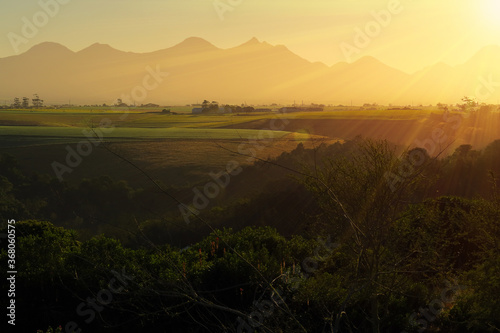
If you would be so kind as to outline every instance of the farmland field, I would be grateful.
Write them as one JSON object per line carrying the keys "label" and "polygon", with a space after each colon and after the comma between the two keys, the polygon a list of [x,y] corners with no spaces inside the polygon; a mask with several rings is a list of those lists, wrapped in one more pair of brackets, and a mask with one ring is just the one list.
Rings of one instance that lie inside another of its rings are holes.
{"label": "farmland field", "polygon": [[[178,127],[156,128],[141,128],[120,127],[116,128],[107,128],[102,131],[107,139],[203,139],[209,140],[230,139],[239,139],[246,138],[258,135],[259,130],[251,129],[224,129],[202,128],[182,128]],[[5,136],[25,136],[43,137],[76,138],[86,137],[81,133],[85,130],[92,134],[91,128],[71,127],[43,127],[21,126],[0,126],[0,133]],[[292,133],[284,131],[273,131],[273,138],[279,138]]]}
{"label": "farmland field", "polygon": [[67,147],[75,148],[80,141],[102,135],[102,141],[74,172],[66,176],[68,181],[108,174],[117,179],[125,179],[136,185],[142,185],[142,181],[135,170],[114,155],[110,151],[136,163],[160,180],[173,185],[183,184],[201,179],[211,170],[224,167],[228,160],[236,160],[243,164],[251,163],[255,160],[235,152],[243,145],[251,146],[250,140],[259,141],[259,158],[266,159],[294,149],[299,142],[310,143],[314,140],[333,141],[325,137],[290,131],[279,131],[261,130],[265,127],[243,128],[246,123],[259,120],[270,122],[272,115],[230,116],[232,115],[194,116],[190,114],[164,115],[156,113],[134,112],[127,113],[119,112],[97,112],[86,110],[61,110],[29,111],[0,111],[0,150],[16,157],[27,172],[36,171],[54,175],[51,165],[54,161],[64,162],[67,154]]}
{"label": "farmland field", "polygon": [[[102,135],[102,145],[95,147],[94,152],[83,161],[82,166],[67,176],[68,181],[105,174],[139,183],[136,172],[110,152],[111,151],[136,163],[162,181],[172,184],[186,184],[187,178],[201,181],[208,171],[223,167],[229,160],[236,160],[243,164],[253,163],[254,159],[238,153],[238,147],[243,151],[255,144],[259,144],[258,159],[266,159],[293,150],[300,141],[307,147],[363,136],[376,139],[386,139],[404,146],[410,146],[429,139],[437,128],[444,132],[447,140],[443,145],[452,149],[460,144],[467,143],[480,147],[495,139],[500,119],[497,112],[489,117],[465,117],[459,127],[452,126],[446,121],[441,111],[425,110],[360,110],[312,112],[281,114],[269,113],[245,114],[195,115],[187,113],[187,107],[171,108],[178,113],[174,115],[160,114],[161,110],[137,110],[103,109],[91,110],[87,108],[54,110],[0,110],[0,149],[15,156],[26,170],[53,174],[51,162],[65,160],[68,146],[75,148],[79,142],[93,136]],[[270,133],[269,128],[280,129]],[[106,127],[100,132],[99,126]]]}

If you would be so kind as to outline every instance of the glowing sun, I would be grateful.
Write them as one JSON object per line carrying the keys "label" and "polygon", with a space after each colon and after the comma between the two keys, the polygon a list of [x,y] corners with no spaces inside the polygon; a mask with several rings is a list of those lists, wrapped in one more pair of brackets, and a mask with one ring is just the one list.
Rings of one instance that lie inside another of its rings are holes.
{"label": "glowing sun", "polygon": [[489,21],[488,23],[494,24],[500,26],[500,0],[482,0],[480,3],[481,8],[484,18],[484,19]]}

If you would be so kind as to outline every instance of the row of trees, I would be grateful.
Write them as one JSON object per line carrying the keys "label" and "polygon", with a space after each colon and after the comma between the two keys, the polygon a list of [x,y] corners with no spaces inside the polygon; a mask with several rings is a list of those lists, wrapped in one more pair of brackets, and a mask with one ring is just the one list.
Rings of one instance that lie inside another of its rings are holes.
{"label": "row of trees", "polygon": [[207,100],[204,100],[202,104],[202,112],[205,113],[215,113],[219,111],[219,104],[217,101],[213,101],[211,102]]}
{"label": "row of trees", "polygon": [[486,112],[492,110],[492,104],[489,108],[486,103],[479,103],[474,97],[464,96],[461,100],[462,102],[454,105],[450,104],[450,105],[442,103],[437,103],[437,107],[441,110],[450,111],[454,110],[459,111],[466,113],[473,113],[477,111],[481,110]]}
{"label": "row of trees", "polygon": [[[22,100],[20,98],[16,97],[15,99],[14,97],[14,103],[12,104],[12,108],[19,109],[26,109],[30,108],[30,103],[30,99],[26,97],[23,97]],[[44,102],[37,94],[32,95],[34,96],[31,100],[32,101],[32,105],[31,107],[36,108],[41,108],[44,106]]]}
{"label": "row of trees", "polygon": [[[255,111],[255,107],[247,106],[243,104],[241,106],[235,105],[229,105],[229,104],[223,106],[223,110],[226,112],[238,113],[245,112],[251,112]],[[218,102],[217,101],[213,101],[211,102],[207,100],[204,100],[202,104],[202,113],[216,113],[220,111],[221,107],[220,107]]]}

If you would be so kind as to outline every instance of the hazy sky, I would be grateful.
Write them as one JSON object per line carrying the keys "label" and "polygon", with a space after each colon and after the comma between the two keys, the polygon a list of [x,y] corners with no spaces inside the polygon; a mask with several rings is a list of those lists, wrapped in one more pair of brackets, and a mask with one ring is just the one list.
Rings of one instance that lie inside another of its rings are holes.
{"label": "hazy sky", "polygon": [[[366,55],[374,56],[389,65],[407,72],[412,72],[440,61],[455,65],[465,61],[485,45],[500,44],[500,0],[277,0],[26,0],[2,0],[0,6],[0,57],[9,56],[24,52],[36,44],[46,41],[59,42],[76,52],[96,42],[108,44],[120,50],[139,52],[152,51],[172,46],[191,36],[201,37],[222,48],[234,47],[254,37],[274,45],[283,43],[292,51],[311,61],[320,61],[330,65],[342,61],[351,61]],[[359,31],[367,29],[371,37],[355,39]],[[33,23],[38,24],[37,31],[23,27]],[[389,15],[381,15],[377,24],[372,11]],[[43,14],[42,3],[46,3],[50,15]],[[18,44],[13,48],[11,40]]]}

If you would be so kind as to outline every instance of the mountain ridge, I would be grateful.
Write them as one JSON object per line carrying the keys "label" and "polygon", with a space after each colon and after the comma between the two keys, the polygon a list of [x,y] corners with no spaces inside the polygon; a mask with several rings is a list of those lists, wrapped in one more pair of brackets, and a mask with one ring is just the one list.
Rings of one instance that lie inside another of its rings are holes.
{"label": "mountain ridge", "polygon": [[[455,66],[439,63],[424,68],[420,71],[410,74],[390,66],[371,56],[365,56],[351,63],[341,62],[328,66],[320,62],[312,62],[292,52],[285,45],[272,45],[254,37],[244,43],[231,48],[222,49],[199,37],[190,37],[170,47],[153,52],[139,53],[121,51],[107,44],[96,43],[76,52],[59,43],[47,42],[37,44],[24,53],[0,59],[0,71],[12,79],[0,82],[1,98],[10,99],[17,96],[28,95],[34,90],[48,101],[65,101],[70,97],[76,102],[84,104],[109,102],[141,85],[148,73],[147,68],[158,68],[170,74],[159,87],[147,92],[146,102],[152,101],[163,104],[186,103],[207,98],[229,103],[238,103],[242,100],[257,103],[285,102],[300,99],[316,102],[345,104],[345,100],[368,101],[382,103],[408,104],[412,101],[424,104],[442,102],[448,103],[457,102],[465,95],[472,95],[485,80],[477,79],[493,77],[500,82],[500,45],[490,45],[480,50],[465,63]],[[492,101],[500,98],[500,88],[489,94],[481,94]]]}
{"label": "mountain ridge", "polygon": [[[4,59],[19,56],[30,52],[41,47],[49,47],[63,49],[67,50],[73,53],[79,53],[85,50],[99,46],[100,47],[106,47],[112,50],[124,53],[139,54],[151,54],[179,47],[194,46],[200,49],[206,48],[216,50],[228,50],[246,46],[259,46],[282,47],[291,52],[286,46],[281,44],[273,45],[254,37],[243,43],[235,46],[224,49],[218,47],[201,37],[191,36],[178,43],[168,47],[154,51],[144,52],[124,51],[113,47],[109,44],[96,42],[78,51],[73,51],[61,43],[49,41],[36,44],[26,51],[18,55],[5,57],[0,59]],[[454,66],[441,61],[428,65],[413,73],[409,73],[405,71],[392,66],[372,56],[367,55],[349,63],[344,61],[340,61],[329,66],[320,61],[311,61],[294,53],[295,55],[312,63],[319,63],[331,68],[343,63],[352,64],[359,62],[359,60],[368,58],[372,60],[373,59],[387,66],[407,74],[414,74],[422,71],[429,67],[445,65],[445,66],[452,67],[460,66],[465,64],[472,59],[493,53],[500,55],[500,45],[495,44],[491,44],[485,46],[477,51],[475,54],[464,63],[460,64]]]}

